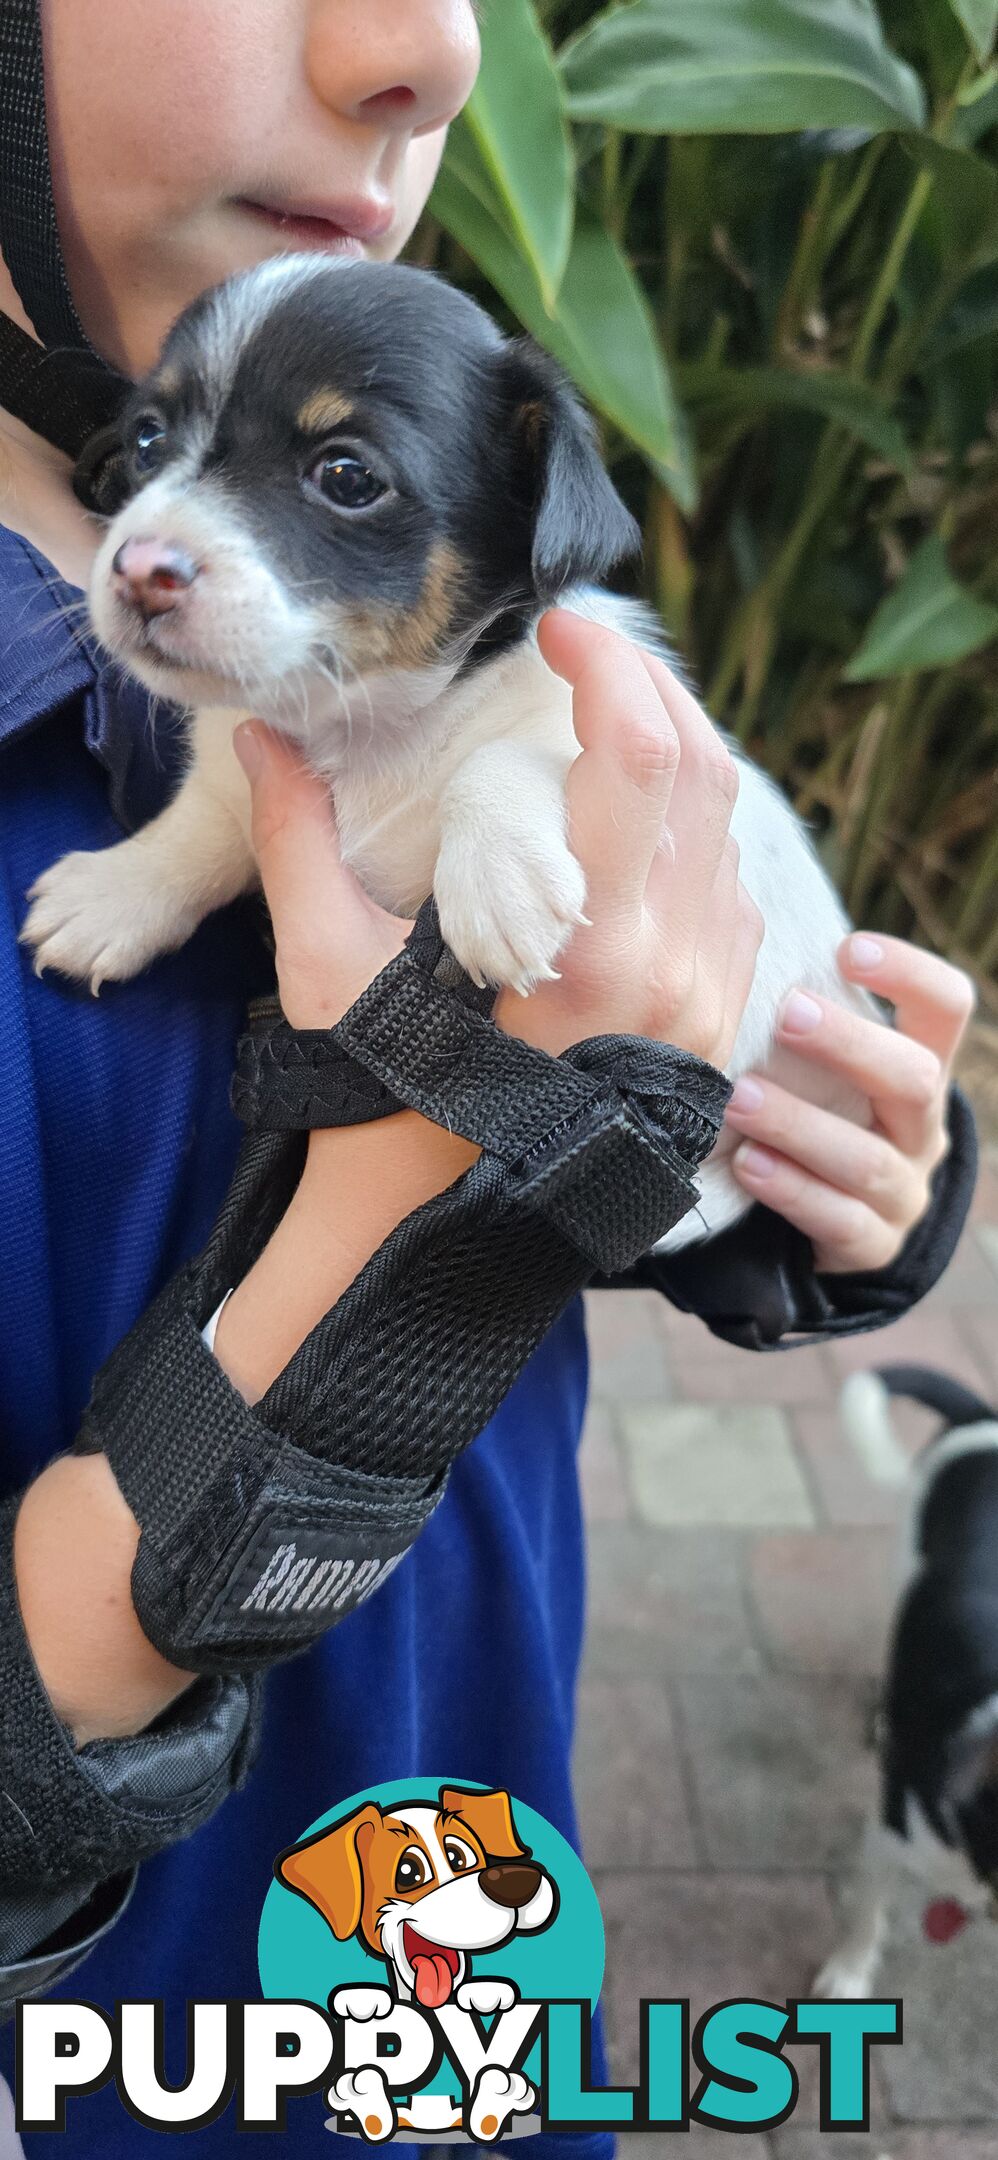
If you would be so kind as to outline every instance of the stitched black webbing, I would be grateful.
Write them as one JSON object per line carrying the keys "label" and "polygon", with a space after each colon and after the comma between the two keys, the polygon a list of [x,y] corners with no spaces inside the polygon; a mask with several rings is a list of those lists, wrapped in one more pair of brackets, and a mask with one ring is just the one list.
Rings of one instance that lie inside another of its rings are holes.
{"label": "stitched black webbing", "polygon": [[111,420],[127,385],[90,346],[71,296],[59,238],[50,168],[39,0],[2,0],[0,7],[0,250],[40,345],[4,315],[0,317],[0,405],[75,459],[86,442]]}
{"label": "stitched black webbing", "polygon": [[9,274],[43,345],[87,348],[87,340],[68,289],[58,232],[50,169],[41,29],[38,0],[4,0],[0,15],[0,242]]}

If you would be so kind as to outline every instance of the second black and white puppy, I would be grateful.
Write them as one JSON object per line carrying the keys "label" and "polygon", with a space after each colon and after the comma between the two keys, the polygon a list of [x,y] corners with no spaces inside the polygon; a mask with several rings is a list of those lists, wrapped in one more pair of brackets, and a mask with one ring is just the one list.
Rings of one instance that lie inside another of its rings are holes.
{"label": "second black and white puppy", "polygon": [[880,1712],[881,1807],[865,1834],[860,1862],[850,1889],[847,1933],[813,1984],[816,1997],[862,2000],[871,1996],[886,1939],[889,1908],[898,1893],[922,1899],[928,1936],[941,1942],[969,1916],[985,1911],[998,1918],[998,1410],[943,1373],[903,1365],[852,1375],[843,1391],[843,1418],[864,1450],[890,1448],[889,1397],[908,1397],[938,1412],[945,1423],[917,1461],[904,1549],[904,1583],[896,1611]]}
{"label": "second black and white puppy", "polygon": [[[126,979],[189,937],[205,915],[255,882],[247,784],[230,744],[235,722],[249,711],[289,735],[333,789],[344,855],[378,901],[409,915],[434,891],[446,941],[473,977],[525,990],[548,975],[585,909],[584,876],[568,842],[565,777],[578,750],[568,688],[543,665],[534,631],[541,612],[555,599],[661,650],[661,631],[647,610],[600,590],[598,582],[637,545],[637,530],[600,463],[593,428],[561,371],[528,339],[507,340],[470,298],[415,268],[289,256],[238,277],[199,300],[183,315],[124,417],[128,496],[100,547],[88,596],[98,638],[147,687],[190,713],[190,767],[168,808],[138,834],[99,854],[69,854],[37,880],[23,934],[43,966],[92,983]],[[873,1004],[841,982],[834,955],[848,924],[802,828],[780,792],[743,757],[733,825],[744,883],[765,918],[766,935],[729,1073],[765,1066],[798,1092],[867,1123],[863,1100],[773,1043],[775,1017],[790,987],[802,983],[869,1013]],[[736,1140],[726,1132],[701,1178],[702,1204],[668,1239],[672,1246],[726,1227],[748,1204],[726,1164]]]}

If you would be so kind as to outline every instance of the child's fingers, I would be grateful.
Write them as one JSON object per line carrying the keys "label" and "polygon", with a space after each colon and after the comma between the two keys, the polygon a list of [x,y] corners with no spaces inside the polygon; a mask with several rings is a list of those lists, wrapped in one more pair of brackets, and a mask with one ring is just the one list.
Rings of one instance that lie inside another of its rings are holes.
{"label": "child's fingers", "polygon": [[640,906],[669,804],[679,757],[677,737],[636,647],[606,629],[560,609],[543,617],[537,638],[545,661],[573,687],[573,723],[582,751],[568,775],[570,842],[587,878],[587,912],[599,926]]}
{"label": "child's fingers", "polygon": [[852,1121],[806,1101],[768,1079],[752,1074],[740,1078],[726,1112],[726,1123],[749,1142],[775,1152],[842,1191],[861,1199],[886,1221],[906,1228],[922,1214],[929,1196],[928,1176],[882,1134],[855,1125]]}
{"label": "child's fingers", "polygon": [[903,1241],[897,1231],[857,1196],[846,1193],[784,1157],[746,1141],[732,1158],[733,1173],[750,1196],[784,1217],[813,1242],[818,1269],[827,1272],[851,1272],[873,1270],[889,1265]]}
{"label": "child's fingers", "polygon": [[811,992],[796,991],[786,1000],[777,1029],[778,1040],[811,1062],[821,1065],[854,1084],[872,1103],[879,1124],[902,1151],[916,1158],[930,1151],[940,1124],[944,1077],[941,1061],[933,1051],[898,1031],[866,1018]]}
{"label": "child's fingers", "polygon": [[293,919],[299,910],[305,921],[313,919],[324,894],[339,884],[340,862],[332,800],[328,786],[304,765],[291,747],[261,722],[241,722],[233,734],[233,746],[249,781],[252,801],[252,840],[271,915]]}
{"label": "child's fingers", "polygon": [[845,940],[838,953],[840,971],[847,980],[864,985],[896,1006],[896,1030],[934,1052],[948,1072],[977,1002],[972,978],[946,960],[896,937],[859,931]]}
{"label": "child's fingers", "polygon": [[642,651],[641,658],[679,740],[680,758],[668,811],[669,847],[664,856],[672,887],[670,910],[678,937],[696,934],[706,914],[725,847],[738,790],[738,771],[729,751],[698,703],[657,656]]}

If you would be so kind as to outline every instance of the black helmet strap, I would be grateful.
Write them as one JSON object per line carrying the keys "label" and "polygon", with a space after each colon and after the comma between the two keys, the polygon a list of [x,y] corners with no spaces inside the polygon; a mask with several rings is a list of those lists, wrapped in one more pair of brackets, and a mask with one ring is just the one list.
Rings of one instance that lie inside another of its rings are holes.
{"label": "black helmet strap", "polygon": [[50,167],[39,0],[2,0],[0,7],[0,251],[40,345],[7,317],[0,314],[0,405],[75,458],[93,433],[112,419],[128,385],[94,350],[81,324],[69,288],[58,230]]}

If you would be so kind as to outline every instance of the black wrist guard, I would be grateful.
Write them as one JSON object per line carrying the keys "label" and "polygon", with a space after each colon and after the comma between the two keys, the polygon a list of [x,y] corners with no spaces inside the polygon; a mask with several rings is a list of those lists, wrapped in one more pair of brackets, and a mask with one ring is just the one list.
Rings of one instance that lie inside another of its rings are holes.
{"label": "black wrist guard", "polygon": [[[244,1403],[199,1333],[226,1290],[247,1273],[283,1215],[305,1162],[304,1133],[257,1130],[245,1140],[231,1187],[205,1251],[176,1276],[98,1373],[79,1444],[104,1451],[143,1531],[131,1581],[140,1623],[164,1656],[190,1671],[245,1669],[295,1652],[366,1598],[407,1550],[440,1499],[450,1463],[484,1426],[561,1310],[597,1267],[617,1270],[649,1249],[696,1203],[695,1170],[715,1140],[730,1089],[725,1077],[689,1054],[631,1037],[593,1039],[554,1059],[505,1035],[483,1016],[483,1000],[420,922],[414,945],[387,967],[333,1031],[334,1048],[393,1098],[481,1144],[482,1154],[469,1172],[399,1225],[253,1408]],[[284,1028],[279,1070],[300,1072],[303,1038]]]}

